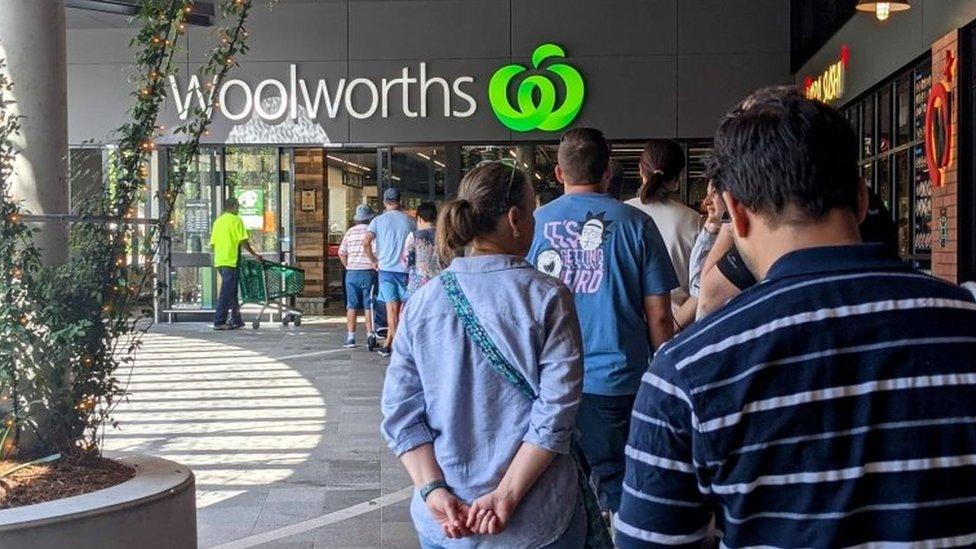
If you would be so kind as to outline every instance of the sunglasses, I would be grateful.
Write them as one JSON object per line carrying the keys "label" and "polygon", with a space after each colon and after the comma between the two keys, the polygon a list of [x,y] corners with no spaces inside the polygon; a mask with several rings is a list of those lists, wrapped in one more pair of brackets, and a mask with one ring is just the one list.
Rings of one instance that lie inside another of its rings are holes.
{"label": "sunglasses", "polygon": [[498,160],[483,160],[477,163],[475,167],[478,168],[493,164],[500,164],[503,166],[510,168],[510,175],[508,185],[505,194],[505,198],[502,204],[498,206],[499,211],[507,211],[508,207],[504,204],[511,204],[511,195],[514,184],[514,176],[518,168],[518,163],[516,159],[512,158],[503,158]]}

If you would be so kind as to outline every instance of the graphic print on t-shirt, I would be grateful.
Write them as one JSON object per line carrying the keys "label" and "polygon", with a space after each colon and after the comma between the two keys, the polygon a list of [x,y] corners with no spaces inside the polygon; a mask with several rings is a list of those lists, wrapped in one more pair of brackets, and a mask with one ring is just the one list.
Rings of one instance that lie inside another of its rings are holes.
{"label": "graphic print on t-shirt", "polygon": [[581,221],[564,220],[545,223],[543,234],[550,248],[540,252],[536,260],[536,267],[541,271],[562,280],[575,294],[592,294],[597,292],[603,282],[605,271],[605,254],[603,247],[612,222],[605,219],[606,212],[595,214],[588,212],[585,220]]}

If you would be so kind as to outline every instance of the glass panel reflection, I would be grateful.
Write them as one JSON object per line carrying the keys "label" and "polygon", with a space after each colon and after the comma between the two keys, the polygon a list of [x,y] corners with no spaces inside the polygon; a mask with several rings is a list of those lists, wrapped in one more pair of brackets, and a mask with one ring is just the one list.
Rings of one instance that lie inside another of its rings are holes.
{"label": "glass panel reflection", "polygon": [[240,204],[239,214],[249,232],[250,245],[259,253],[278,253],[278,194],[279,176],[277,147],[229,147],[225,149],[226,196],[235,196]]}

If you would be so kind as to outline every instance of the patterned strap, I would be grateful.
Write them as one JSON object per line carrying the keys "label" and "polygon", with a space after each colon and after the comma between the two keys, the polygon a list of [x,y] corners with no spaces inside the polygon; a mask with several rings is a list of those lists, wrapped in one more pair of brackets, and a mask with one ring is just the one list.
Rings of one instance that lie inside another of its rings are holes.
{"label": "patterned strap", "polygon": [[467,334],[487,358],[493,369],[514,385],[531,400],[535,400],[537,396],[534,390],[522,374],[508,361],[495,344],[480,322],[470,303],[461,289],[453,272],[447,271],[440,276],[444,287]]}

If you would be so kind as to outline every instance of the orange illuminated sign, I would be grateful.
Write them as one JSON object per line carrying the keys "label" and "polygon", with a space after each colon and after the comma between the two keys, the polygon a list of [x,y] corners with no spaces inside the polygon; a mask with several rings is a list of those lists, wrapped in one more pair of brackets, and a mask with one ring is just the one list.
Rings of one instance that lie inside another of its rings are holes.
{"label": "orange illuminated sign", "polygon": [[840,59],[829,66],[818,77],[807,76],[804,81],[803,89],[807,98],[829,103],[844,97],[846,73],[850,58],[850,52],[847,45],[842,45]]}

